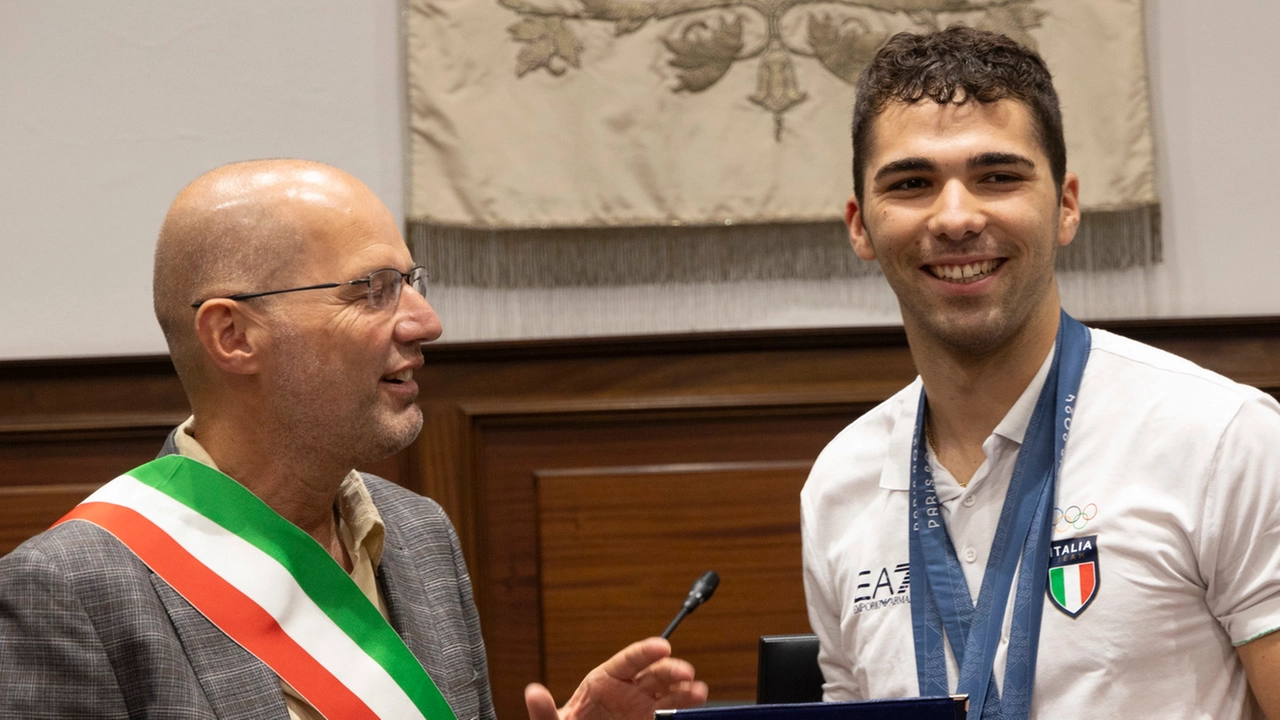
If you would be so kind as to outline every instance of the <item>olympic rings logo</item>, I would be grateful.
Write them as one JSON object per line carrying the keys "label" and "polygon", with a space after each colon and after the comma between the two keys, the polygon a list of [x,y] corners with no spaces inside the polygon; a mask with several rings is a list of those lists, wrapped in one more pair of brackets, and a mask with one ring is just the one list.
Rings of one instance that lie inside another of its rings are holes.
{"label": "olympic rings logo", "polygon": [[1083,508],[1073,505],[1065,509],[1054,508],[1054,524],[1056,532],[1064,532],[1071,528],[1082,530],[1090,521],[1096,517],[1098,510],[1096,504],[1090,503]]}

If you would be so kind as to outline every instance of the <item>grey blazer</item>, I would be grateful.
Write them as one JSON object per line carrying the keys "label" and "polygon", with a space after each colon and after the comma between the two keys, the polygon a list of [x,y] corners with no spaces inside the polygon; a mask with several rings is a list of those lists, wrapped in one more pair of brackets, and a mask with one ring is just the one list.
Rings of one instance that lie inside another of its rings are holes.
{"label": "grey blazer", "polygon": [[[280,682],[275,673],[227,637],[107,532],[87,523],[73,521],[45,531],[0,559],[0,718],[241,718],[248,720],[288,717]],[[394,628],[431,676],[459,720],[494,717],[485,654],[468,574],[453,527],[438,504],[375,476],[364,475],[364,481],[386,524],[386,543],[377,578]],[[162,454],[175,451],[170,437]]]}

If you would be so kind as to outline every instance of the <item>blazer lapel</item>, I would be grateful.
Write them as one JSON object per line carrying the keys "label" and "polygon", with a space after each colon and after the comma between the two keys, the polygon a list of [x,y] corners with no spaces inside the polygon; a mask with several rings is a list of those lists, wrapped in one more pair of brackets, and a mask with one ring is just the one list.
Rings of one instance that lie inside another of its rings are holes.
{"label": "blazer lapel", "polygon": [[422,601],[421,593],[414,593],[412,589],[425,587],[419,570],[393,533],[392,528],[388,527],[387,539],[377,574],[391,625],[437,684],[444,675],[445,668],[440,664],[437,639],[438,633],[432,620],[432,614]]}

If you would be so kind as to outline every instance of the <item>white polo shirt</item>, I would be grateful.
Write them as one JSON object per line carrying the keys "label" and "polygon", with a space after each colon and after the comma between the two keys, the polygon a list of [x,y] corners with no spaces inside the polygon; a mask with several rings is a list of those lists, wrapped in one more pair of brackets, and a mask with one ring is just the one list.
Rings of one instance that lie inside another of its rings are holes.
{"label": "white polo shirt", "polygon": [[[1033,717],[1133,718],[1144,717],[1249,718],[1252,711],[1246,677],[1233,647],[1280,628],[1280,406],[1268,396],[1165,352],[1095,329],[1057,490],[1053,542],[1061,563],[1055,592],[1046,591],[1032,708]],[[819,637],[827,700],[903,697],[919,695],[911,620],[907,522],[910,452],[921,385],[919,379],[839,433],[820,455],[801,494],[805,584],[812,627]],[[965,489],[944,472],[936,476],[947,526],[975,599],[1021,440],[1048,368],[1048,361],[984,446],[988,459]],[[1002,679],[1009,617],[996,662],[998,680]],[[957,670],[948,648],[949,679],[954,690]]]}

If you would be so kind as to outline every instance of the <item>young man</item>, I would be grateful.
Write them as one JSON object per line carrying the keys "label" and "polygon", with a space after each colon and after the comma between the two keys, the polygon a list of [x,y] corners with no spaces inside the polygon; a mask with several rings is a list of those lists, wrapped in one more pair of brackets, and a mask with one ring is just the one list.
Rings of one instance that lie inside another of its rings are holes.
{"label": "young man", "polygon": [[1078,179],[1067,171],[1061,117],[1049,74],[1038,55],[1002,36],[958,27],[930,35],[897,35],[879,52],[860,80],[853,122],[855,191],[845,212],[853,248],[862,260],[878,260],[899,304],[919,379],[837,435],[818,459],[802,494],[805,581],[812,625],[819,639],[828,700],[968,693],[971,718],[1252,717],[1255,699],[1272,718],[1280,718],[1280,565],[1280,407],[1270,397],[1150,347],[1082,326],[1061,312],[1053,267],[1056,249],[1071,242],[1079,222]]}
{"label": "young man", "polygon": [[[199,178],[177,195],[156,244],[154,307],[194,414],[169,437],[159,459],[107,484],[59,524],[0,559],[0,718],[432,718],[494,718],[484,648],[465,563],[454,530],[437,503],[355,469],[407,447],[422,427],[413,372],[422,365],[421,345],[440,336],[441,324],[425,298],[425,274],[414,265],[393,216],[367,187],[343,171],[311,161],[273,160],[226,165]],[[525,689],[532,719],[651,718],[655,707],[680,707],[705,701],[707,689],[661,638],[630,645],[590,674],[560,711],[540,684]]]}

